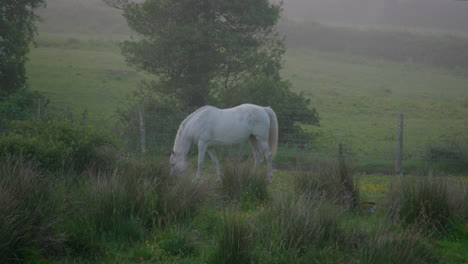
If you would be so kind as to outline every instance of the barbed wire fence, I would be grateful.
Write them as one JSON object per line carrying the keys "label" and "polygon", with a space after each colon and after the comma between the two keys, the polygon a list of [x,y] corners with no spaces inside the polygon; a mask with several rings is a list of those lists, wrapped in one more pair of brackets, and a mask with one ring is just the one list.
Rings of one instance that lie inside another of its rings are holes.
{"label": "barbed wire fence", "polygon": [[[406,130],[413,130],[411,134],[430,137],[428,131],[413,132],[418,128],[413,128],[411,122],[403,122],[404,114],[400,114],[394,118],[392,124],[386,124],[388,130],[384,139],[381,135],[371,135],[349,130],[334,131],[326,128],[310,126],[303,126],[304,134],[282,127],[280,122],[280,137],[278,149],[278,159],[283,162],[296,163],[304,163],[335,159],[341,154],[362,170],[370,172],[379,172],[399,175],[417,170],[428,170],[434,167],[433,165],[441,163],[445,166],[461,168],[464,172],[468,171],[468,138],[462,135],[459,139],[439,144],[421,143],[422,141],[406,136]],[[190,113],[177,110],[176,107],[162,107],[137,104],[131,112],[125,121],[124,130],[121,134],[131,151],[145,153],[160,153],[169,155],[179,125]],[[249,155],[251,149],[247,143],[240,146],[219,147],[218,154],[231,155],[236,152]],[[87,118],[87,122],[94,126],[99,126],[108,121],[116,121],[116,117],[110,117],[106,120],[99,116],[92,116]],[[44,106],[45,102],[38,98],[36,118],[40,119],[47,112]],[[196,148],[192,148],[191,154],[196,156]],[[285,109],[274,109],[280,111]]]}
{"label": "barbed wire fence", "polygon": [[[287,128],[281,128],[280,122],[279,155],[283,159],[298,160],[302,162],[317,160],[325,160],[336,159],[340,154],[359,165],[361,169],[373,172],[380,170],[386,173],[401,175],[410,171],[431,169],[435,163],[443,163],[447,166],[461,166],[468,170],[468,157],[464,147],[468,146],[467,138],[458,139],[464,142],[465,146],[433,146],[417,143],[412,143],[413,139],[404,137],[406,128],[411,127],[411,123],[404,124],[404,114],[398,114],[394,120],[393,125],[389,125],[392,136],[384,139],[374,136],[356,136],[356,131],[352,132],[348,131],[344,137],[333,135],[333,131],[327,130],[314,131],[310,126],[304,127],[305,133],[298,133]],[[157,152],[170,153],[179,124],[189,113],[178,112],[174,115],[174,109],[169,110],[159,109],[150,119],[144,111],[144,107],[141,103],[138,107],[139,123],[139,143],[141,152]],[[245,146],[235,147],[230,146],[230,150],[220,150],[225,152],[242,151],[249,153],[250,149],[247,143]],[[422,137],[425,133],[421,130],[418,134]],[[172,116],[176,118],[167,118]]]}

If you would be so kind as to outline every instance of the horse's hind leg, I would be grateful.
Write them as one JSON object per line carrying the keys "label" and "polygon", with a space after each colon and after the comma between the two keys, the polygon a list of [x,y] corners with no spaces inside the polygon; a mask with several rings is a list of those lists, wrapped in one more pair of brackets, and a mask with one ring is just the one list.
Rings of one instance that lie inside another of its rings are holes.
{"label": "horse's hind leg", "polygon": [[268,174],[267,177],[268,182],[270,183],[272,182],[273,174],[272,159],[272,155],[269,149],[269,145],[267,141],[265,140],[259,140],[258,143],[259,143],[265,158],[267,165]]}
{"label": "horse's hind leg", "polygon": [[255,137],[253,137],[253,136],[249,138],[251,147],[253,152],[254,158],[254,163],[253,174],[257,176],[259,164],[261,161],[261,152],[259,148],[258,141]]}
{"label": "horse's hind leg", "polygon": [[202,142],[198,142],[198,167],[196,176],[193,181],[196,182],[197,182],[200,180],[203,168],[204,162],[205,153],[207,149],[207,145],[206,144]]}
{"label": "horse's hind leg", "polygon": [[215,150],[212,148],[208,148],[207,151],[214,164],[215,165],[218,177],[218,181],[221,181],[223,176],[223,174],[219,164],[219,161],[216,154]]}

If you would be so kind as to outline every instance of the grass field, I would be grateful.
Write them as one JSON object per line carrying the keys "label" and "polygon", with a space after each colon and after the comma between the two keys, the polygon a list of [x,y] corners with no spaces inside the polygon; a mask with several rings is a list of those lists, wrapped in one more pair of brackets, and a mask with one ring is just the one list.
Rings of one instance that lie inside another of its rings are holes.
{"label": "grass field", "polygon": [[[191,178],[180,178],[176,181],[169,177],[166,163],[159,157],[132,157],[112,171],[86,171],[82,173],[61,173],[57,175],[41,172],[29,163],[6,160],[0,161],[0,189],[8,204],[0,204],[6,209],[1,216],[0,242],[1,261],[39,263],[293,263],[466,263],[467,231],[463,216],[463,200],[466,193],[466,178],[415,177],[405,178],[385,176],[354,175],[350,189],[343,189],[342,180],[351,179],[343,176],[335,163],[323,164],[308,172],[278,172],[270,185],[261,177],[254,177],[248,173],[250,165],[231,160],[224,167],[224,180],[216,183],[213,174],[208,174],[197,184],[192,183]],[[409,226],[402,220],[392,220],[393,205],[404,193],[392,187],[400,182],[411,188],[416,202],[413,210],[422,211],[421,222]],[[437,212],[448,208],[454,221],[444,225],[450,232],[432,230],[430,223],[439,219]],[[438,192],[425,192],[424,185],[419,186],[417,182],[427,183]],[[352,205],[350,194],[351,189],[358,204]],[[365,205],[373,203],[370,212]]]}
{"label": "grass field", "polygon": [[53,39],[49,36],[46,40],[38,39],[39,46],[32,51],[28,67],[28,75],[31,88],[44,93],[51,99],[51,103],[60,106],[67,106],[77,110],[87,109],[92,115],[103,117],[111,116],[115,112],[116,108],[137,85],[142,75],[127,66],[115,43],[89,40],[82,40],[74,38],[62,39]]}
{"label": "grass field", "polygon": [[[468,126],[468,75],[423,65],[408,63],[403,64],[348,55],[319,52],[305,49],[291,49],[284,56],[285,66],[283,72],[284,77],[292,82],[294,90],[302,92],[312,100],[312,106],[317,108],[321,119],[321,127],[309,127],[308,130],[319,133],[317,148],[324,153],[334,153],[338,141],[344,142],[345,150],[349,153],[360,157],[363,163],[382,163],[381,170],[388,170],[392,166],[396,146],[397,118],[399,113],[403,113],[405,118],[404,143],[406,159],[420,159],[430,147],[448,148],[454,145],[466,145]],[[116,108],[124,104],[128,95],[138,87],[140,80],[152,78],[127,66],[120,53],[117,40],[104,40],[94,36],[73,36],[50,34],[44,34],[38,38],[38,47],[32,50],[27,68],[31,88],[45,93],[51,100],[51,105],[66,106],[79,111],[88,110],[91,119],[97,121],[101,119],[113,120]]]}
{"label": "grass field", "polygon": [[[399,63],[345,54],[319,52],[307,49],[289,49],[284,57],[283,76],[291,82],[295,91],[302,92],[309,98],[321,117],[321,127],[306,127],[318,135],[315,148],[299,153],[290,153],[280,148],[275,165],[279,168],[271,185],[259,177],[251,177],[249,164],[223,154],[221,161],[227,181],[215,182],[214,167],[207,160],[204,179],[196,185],[191,182],[193,169],[186,178],[169,178],[167,153],[142,155],[127,153],[121,149],[94,149],[90,142],[101,134],[93,134],[82,123],[73,134],[75,123],[60,120],[50,126],[50,132],[40,136],[48,140],[39,147],[47,158],[49,152],[79,148],[82,143],[86,150],[92,149],[97,165],[81,172],[44,170],[21,158],[0,160],[0,261],[35,263],[387,263],[466,263],[468,246],[466,178],[436,172],[430,177],[418,161],[430,147],[440,151],[467,150],[468,112],[468,75],[465,70],[446,70],[409,62]],[[48,20],[41,27],[36,47],[31,50],[27,70],[30,87],[45,94],[51,105],[80,112],[87,110],[92,124],[116,122],[115,110],[126,104],[128,95],[138,87],[140,81],[151,77],[126,65],[117,42],[128,37],[121,21],[114,24],[120,13],[102,14],[107,10],[100,1],[49,0],[49,10],[42,11]],[[406,172],[420,171],[420,175],[404,177],[385,175],[392,170],[396,141],[397,115],[405,114],[404,149]],[[350,166],[358,168],[351,173],[336,162],[336,144],[343,141]],[[31,136],[33,142],[42,142],[40,137]],[[76,151],[77,158],[90,154]],[[67,140],[54,143],[54,137],[63,138]],[[51,163],[64,165],[54,158]],[[289,166],[278,166],[290,160]],[[112,25],[107,32],[105,26]]]}
{"label": "grass field", "polygon": [[[301,91],[309,98],[321,117],[321,126],[306,128],[319,135],[313,150],[326,154],[335,153],[339,141],[344,143],[345,152],[361,159],[362,163],[386,164],[376,170],[391,170],[395,155],[397,132],[397,118],[400,113],[404,114],[404,158],[409,161],[413,171],[430,149],[435,149],[441,152],[467,151],[468,141],[466,134],[468,130],[468,75],[465,69],[447,70],[410,62],[400,63],[340,53],[327,53],[306,49],[288,49],[284,57],[283,76],[292,82],[294,91]],[[51,98],[51,105],[66,106],[82,111],[87,108],[92,119],[98,122],[102,118],[113,121],[115,109],[125,103],[126,97],[137,87],[140,80],[150,78],[127,66],[119,50],[118,41],[129,38],[131,34],[119,10],[107,7],[99,0],[76,1],[68,0],[50,0],[46,9],[40,11],[43,21],[39,27],[38,47],[32,50],[27,68],[31,88],[43,92]]]}

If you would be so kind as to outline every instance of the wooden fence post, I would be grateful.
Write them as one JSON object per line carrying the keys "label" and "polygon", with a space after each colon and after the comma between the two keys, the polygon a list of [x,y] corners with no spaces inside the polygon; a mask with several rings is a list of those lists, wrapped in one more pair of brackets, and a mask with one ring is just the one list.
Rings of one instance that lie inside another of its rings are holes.
{"label": "wooden fence post", "polygon": [[138,106],[139,110],[139,116],[140,132],[141,150],[142,153],[146,153],[147,152],[146,143],[146,132],[144,118],[144,109],[143,104],[139,104]]}
{"label": "wooden fence post", "polygon": [[398,175],[402,175],[402,163],[403,143],[403,114],[399,114],[398,125],[398,136],[397,151],[395,167],[395,174]]}

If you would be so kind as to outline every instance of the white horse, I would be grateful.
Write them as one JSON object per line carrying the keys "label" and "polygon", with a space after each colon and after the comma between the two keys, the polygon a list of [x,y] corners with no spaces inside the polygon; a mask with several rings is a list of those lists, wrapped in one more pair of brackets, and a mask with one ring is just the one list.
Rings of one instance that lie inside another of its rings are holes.
{"label": "white horse", "polygon": [[269,107],[263,107],[251,104],[243,104],[241,105],[227,109],[221,109],[211,106],[204,106],[189,115],[180,125],[175,140],[170,160],[171,170],[171,175],[176,175],[186,169],[186,158],[192,143],[197,144],[198,148],[198,169],[194,181],[199,181],[201,176],[204,162],[205,152],[208,152],[216,168],[218,179],[222,180],[222,172],[220,168],[218,159],[212,146],[217,145],[225,145],[238,144],[249,139],[253,152],[255,160],[253,174],[257,174],[258,167],[263,155],[266,161],[268,170],[267,174],[269,183],[273,178],[272,159],[275,154],[277,149],[278,133],[278,124],[275,112]]}

